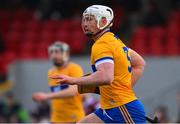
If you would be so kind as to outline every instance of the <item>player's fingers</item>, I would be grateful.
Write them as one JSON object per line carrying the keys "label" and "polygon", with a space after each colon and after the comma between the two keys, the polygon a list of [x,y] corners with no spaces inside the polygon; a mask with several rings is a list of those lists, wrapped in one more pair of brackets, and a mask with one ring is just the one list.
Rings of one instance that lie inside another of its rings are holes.
{"label": "player's fingers", "polygon": [[56,84],[61,84],[61,80],[56,80]]}
{"label": "player's fingers", "polygon": [[37,100],[41,99],[42,95],[42,93],[40,92],[33,94],[32,98],[37,101]]}
{"label": "player's fingers", "polygon": [[36,98],[36,94],[33,94],[32,97],[32,99],[35,99]]}
{"label": "player's fingers", "polygon": [[55,79],[59,79],[60,78],[59,75],[53,75],[51,76],[50,77],[50,78]]}
{"label": "player's fingers", "polygon": [[39,102],[46,100],[41,96],[36,96],[34,99],[34,101]]}
{"label": "player's fingers", "polygon": [[55,82],[58,84],[64,84],[65,82],[65,80],[63,79],[59,79]]}
{"label": "player's fingers", "polygon": [[51,76],[50,77],[50,78],[55,79],[62,79],[64,77],[61,75],[53,75]]}
{"label": "player's fingers", "polygon": [[37,96],[34,96],[32,97],[33,101],[37,102],[38,101]]}

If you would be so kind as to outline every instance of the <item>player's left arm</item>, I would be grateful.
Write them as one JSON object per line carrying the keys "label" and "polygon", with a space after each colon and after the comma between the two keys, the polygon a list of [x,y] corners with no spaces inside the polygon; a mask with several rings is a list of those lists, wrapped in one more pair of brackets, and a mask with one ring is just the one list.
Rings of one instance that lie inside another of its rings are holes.
{"label": "player's left arm", "polygon": [[131,63],[132,69],[132,86],[134,86],[139,78],[141,77],[144,71],[145,65],[146,65],[145,61],[138,53],[131,49],[130,50]]}
{"label": "player's left arm", "polygon": [[107,62],[105,63],[100,64],[96,67],[97,71],[88,76],[76,78],[71,77],[64,75],[55,75],[50,78],[52,78],[57,80],[57,83],[62,83],[60,84],[67,83],[73,85],[98,85],[96,86],[103,85],[107,85],[111,84],[114,78],[113,76],[114,74],[114,64],[112,63]]}
{"label": "player's left arm", "polygon": [[75,79],[74,82],[79,85],[83,84],[84,85],[98,85],[96,86],[103,85],[107,85],[111,84],[112,80],[113,82],[114,76],[113,78],[114,72],[114,65],[113,63],[105,62],[107,63],[103,63],[99,65],[96,67],[97,71],[88,76],[83,77]]}
{"label": "player's left arm", "polygon": [[92,49],[92,53],[91,55],[93,56],[95,63],[94,63],[96,70],[95,72],[88,76],[81,77],[79,78],[75,78],[64,75],[56,75],[51,77],[51,78],[56,79],[58,83],[65,83],[65,82],[69,84],[86,85],[97,85],[95,86],[103,85],[107,85],[111,84],[114,78],[114,68],[113,53],[114,49],[110,46],[113,45],[108,43],[110,42],[102,41],[98,43]]}

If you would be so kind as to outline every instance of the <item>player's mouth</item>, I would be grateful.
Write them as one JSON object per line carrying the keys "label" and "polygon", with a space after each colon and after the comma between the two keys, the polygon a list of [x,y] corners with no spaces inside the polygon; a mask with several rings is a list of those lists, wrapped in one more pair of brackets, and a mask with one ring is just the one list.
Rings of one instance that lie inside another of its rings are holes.
{"label": "player's mouth", "polygon": [[84,32],[89,32],[89,29],[87,25],[84,25],[83,28],[84,28]]}
{"label": "player's mouth", "polygon": [[84,31],[87,32],[90,30],[86,27],[84,27]]}

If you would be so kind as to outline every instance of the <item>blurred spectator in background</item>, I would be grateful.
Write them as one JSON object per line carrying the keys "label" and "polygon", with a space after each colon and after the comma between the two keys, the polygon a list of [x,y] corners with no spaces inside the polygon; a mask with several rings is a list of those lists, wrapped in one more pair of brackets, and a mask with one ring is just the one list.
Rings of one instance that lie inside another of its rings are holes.
{"label": "blurred spectator in background", "polygon": [[2,38],[0,34],[0,54],[4,53],[5,48],[4,47],[4,43]]}
{"label": "blurred spectator in background", "polygon": [[39,0],[21,0],[23,5],[28,8],[31,9],[31,8],[34,9],[36,8],[38,3],[39,3]]}
{"label": "blurred spectator in background", "polygon": [[31,120],[32,123],[45,123],[49,122],[50,114],[50,107],[48,102],[38,102],[36,107],[30,112]]}
{"label": "blurred spectator in background", "polygon": [[8,122],[7,121],[7,119],[5,115],[5,111],[4,108],[5,110],[5,105],[3,101],[1,99],[0,101],[0,123]]}
{"label": "blurred spectator in background", "polygon": [[7,118],[8,122],[13,123],[23,123],[28,122],[28,114],[18,102],[16,102],[15,98],[13,93],[7,93],[5,97],[5,100],[3,109],[3,113]]}
{"label": "blurred spectator in background", "polygon": [[168,123],[169,122],[168,111],[167,107],[163,106],[158,106],[155,110],[155,114],[158,118],[158,122],[161,123]]}
{"label": "blurred spectator in background", "polygon": [[138,12],[141,10],[142,6],[142,1],[140,0],[121,0],[123,1],[122,5],[123,3],[124,9],[127,13],[131,13]]}
{"label": "blurred spectator in background", "polygon": [[38,9],[36,13],[36,18],[44,20],[43,19],[47,20],[45,19],[49,19],[52,12],[51,12],[53,8],[52,3],[54,1],[48,0],[40,0],[39,2]]}
{"label": "blurred spectator in background", "polygon": [[169,0],[171,3],[171,9],[180,10],[180,0]]}
{"label": "blurred spectator in background", "polygon": [[31,123],[37,123],[41,122],[40,113],[39,115],[38,111],[32,111],[31,113],[30,111]]}
{"label": "blurred spectator in background", "polygon": [[48,103],[49,102],[42,102],[38,103],[38,112],[41,116],[40,119],[41,117],[41,122],[47,122],[48,119],[49,121],[50,113],[50,107]]}
{"label": "blurred spectator in background", "polygon": [[[0,85],[4,83],[5,82],[7,78],[5,73],[4,72],[5,67],[3,66],[5,65],[1,64],[0,67]],[[0,35],[0,55],[2,55],[5,51],[4,44],[1,34]],[[3,62],[1,61],[0,59],[1,63]],[[2,59],[3,59],[3,58],[2,57]]]}
{"label": "blurred spectator in background", "polygon": [[147,13],[145,13],[145,17],[144,15],[142,22],[143,21],[142,23],[146,26],[151,27],[151,26],[164,25],[165,23],[165,19],[158,6],[156,2],[157,1],[151,0],[149,0],[149,4],[147,5],[149,5],[149,9]]}
{"label": "blurred spectator in background", "polygon": [[6,73],[5,73],[0,70],[0,85],[5,83],[6,79],[7,81],[7,77]]}
{"label": "blurred spectator in background", "polygon": [[37,18],[44,20],[51,19],[49,18],[55,19],[64,18],[68,18],[73,16],[76,9],[78,5],[79,1],[75,1],[59,0],[40,0],[38,7],[38,10],[36,14]]}
{"label": "blurred spectator in background", "polygon": [[87,115],[93,112],[100,107],[100,105],[97,99],[96,99],[91,95],[93,94],[87,94],[83,95],[83,101],[85,113]]}
{"label": "blurred spectator in background", "polygon": [[140,14],[142,7],[142,1],[140,0],[121,0],[121,2],[119,2],[119,5],[121,5],[123,9],[123,13],[124,12],[122,19],[121,17],[122,24],[120,26],[119,35],[120,33],[121,40],[125,41],[129,41],[130,39],[132,29],[137,26],[140,22]]}

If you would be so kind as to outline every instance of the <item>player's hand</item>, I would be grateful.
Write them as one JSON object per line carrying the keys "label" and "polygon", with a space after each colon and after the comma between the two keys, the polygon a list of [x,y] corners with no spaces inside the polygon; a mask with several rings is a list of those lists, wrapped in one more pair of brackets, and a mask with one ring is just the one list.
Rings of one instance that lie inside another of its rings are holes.
{"label": "player's hand", "polygon": [[49,93],[40,92],[36,92],[38,93],[34,93],[32,97],[33,100],[37,102],[40,102],[45,101],[49,99],[48,94]]}
{"label": "player's hand", "polygon": [[65,75],[59,74],[61,75],[54,75],[50,76],[50,78],[55,79],[58,85],[59,84],[68,84],[72,85],[77,84],[75,82],[75,78]]}

